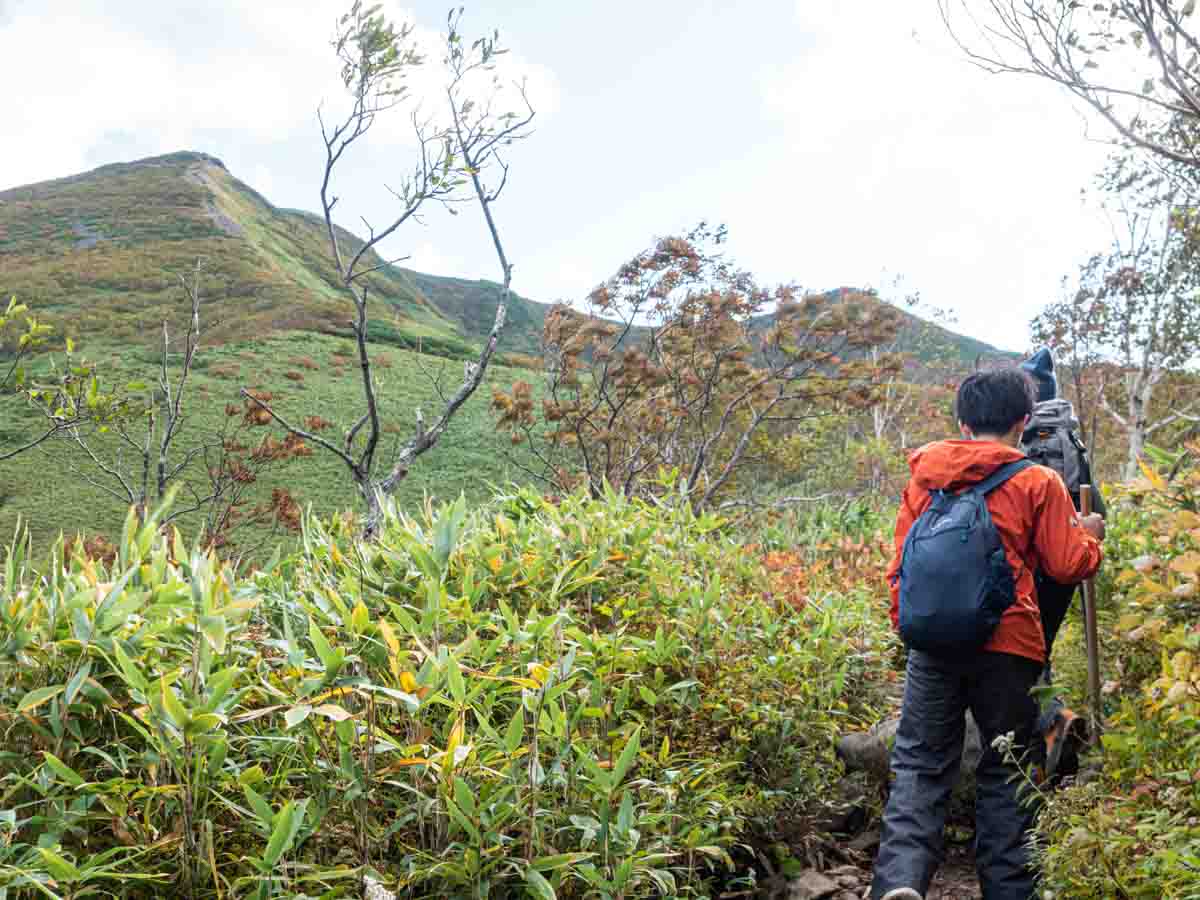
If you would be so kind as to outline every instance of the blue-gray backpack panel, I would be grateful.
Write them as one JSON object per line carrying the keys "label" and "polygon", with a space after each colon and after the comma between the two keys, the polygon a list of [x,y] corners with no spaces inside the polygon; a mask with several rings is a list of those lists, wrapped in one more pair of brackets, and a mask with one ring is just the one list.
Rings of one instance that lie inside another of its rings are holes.
{"label": "blue-gray backpack panel", "polygon": [[942,490],[932,490],[930,506],[917,518],[906,537],[902,551],[900,575],[899,626],[902,638],[909,647],[940,656],[963,656],[980,650],[991,636],[1004,613],[1015,600],[1015,579],[985,500],[991,492],[1034,463],[1026,458],[1003,465],[987,478],[957,494]]}

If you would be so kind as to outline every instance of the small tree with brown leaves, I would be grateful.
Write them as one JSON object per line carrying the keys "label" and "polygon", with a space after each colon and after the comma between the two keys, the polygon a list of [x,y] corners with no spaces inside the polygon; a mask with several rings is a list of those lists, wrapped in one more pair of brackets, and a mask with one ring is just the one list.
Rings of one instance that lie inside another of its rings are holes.
{"label": "small tree with brown leaves", "polygon": [[248,505],[263,489],[254,487],[267,469],[288,460],[311,455],[311,448],[293,436],[282,442],[268,436],[255,441],[249,429],[272,422],[260,409],[261,400],[270,396],[259,392],[254,400],[226,408],[226,422],[218,429],[200,428],[194,422],[193,372],[201,342],[203,264],[198,260],[192,275],[178,278],[186,303],[186,324],[182,346],[177,346],[168,321],[163,320],[158,370],[152,383],[132,383],[118,402],[75,402],[76,415],[58,430],[67,448],[66,463],[75,474],[136,511],[139,522],[174,490],[178,501],[161,519],[163,526],[194,514],[200,521],[200,539],[205,546],[231,552],[233,533],[249,525],[291,528],[293,516],[276,514],[286,503]]}
{"label": "small tree with brown leaves", "polygon": [[889,368],[864,414],[852,418],[847,436],[853,443],[851,454],[863,476],[862,490],[872,494],[897,494],[907,476],[904,451],[936,437],[944,428],[938,405],[944,406],[945,388],[959,379],[967,367],[961,357],[946,339],[946,327],[954,322],[953,312],[924,303],[916,292],[891,303],[899,313],[900,324],[889,339],[868,348],[867,355],[877,366]]}
{"label": "small tree with brown leaves", "polygon": [[[290,461],[312,456],[313,449],[296,435],[288,434],[282,441],[267,433],[257,438],[255,432],[271,421],[256,402],[244,398],[242,405],[227,404],[225,423],[218,435],[203,446],[203,468],[207,478],[207,500],[202,508],[203,517],[202,532],[204,545],[228,556],[234,554],[245,557],[280,531],[295,533],[300,530],[300,506],[289,490],[281,486],[272,487],[269,499],[264,499],[261,481],[270,471]],[[246,534],[257,534],[257,542],[249,543],[245,538]],[[257,391],[259,400],[270,400],[270,395]]]}
{"label": "small tree with brown leaves", "polygon": [[[502,244],[492,208],[507,182],[506,150],[525,136],[534,115],[522,85],[517,87],[518,112],[497,109],[500,84],[494,66],[504,52],[495,34],[466,45],[458,27],[461,10],[449,14],[444,43],[445,83],[441,124],[412,113],[416,163],[393,191],[400,208],[390,223],[378,230],[365,221],[367,239],[352,245],[334,224],[333,213],[339,198],[332,193],[333,176],[345,153],[371,130],[378,118],[408,101],[406,82],[425,62],[414,41],[411,26],[395,27],[374,8],[357,1],[340,21],[334,46],[342,66],[342,82],[351,95],[351,107],[339,123],[320,122],[326,155],[320,196],[331,252],[342,286],[353,307],[352,327],[362,388],[362,408],[340,443],[292,423],[267,403],[258,401],[263,410],[288,431],[340,458],[366,507],[365,535],[370,538],[379,526],[387,499],[400,485],[417,459],[436,445],[457,412],[482,382],[504,326],[513,270]],[[377,455],[386,427],[381,418],[368,340],[370,275],[389,264],[376,257],[377,246],[430,205],[447,205],[474,200],[486,225],[503,276],[493,326],[477,359],[467,364],[461,386],[443,399],[439,414],[429,426],[418,409],[412,436],[395,450],[381,475]],[[491,85],[481,95],[480,82]],[[243,391],[245,398],[254,400],[253,392]]]}
{"label": "small tree with brown leaves", "polygon": [[752,463],[765,461],[757,441],[844,405],[868,403],[891,361],[870,359],[866,351],[888,339],[898,324],[895,310],[865,295],[801,295],[790,285],[768,291],[721,255],[725,231],[702,224],[685,236],[663,238],[621,267],[615,275],[588,296],[586,313],[560,304],[547,313],[543,336],[545,383],[540,405],[531,384],[520,382],[492,397],[499,424],[529,455],[517,463],[556,492],[583,484],[596,497],[608,487],[627,495],[657,492],[662,470],[677,472],[676,492],[698,510],[731,501],[748,486],[738,476]]}

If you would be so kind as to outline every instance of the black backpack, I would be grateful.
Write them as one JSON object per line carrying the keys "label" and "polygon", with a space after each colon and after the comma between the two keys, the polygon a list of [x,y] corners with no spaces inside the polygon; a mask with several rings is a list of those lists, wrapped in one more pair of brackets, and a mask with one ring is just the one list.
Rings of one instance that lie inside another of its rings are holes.
{"label": "black backpack", "polygon": [[899,581],[899,631],[908,647],[941,657],[962,657],[980,650],[988,641],[1004,613],[1015,601],[1015,580],[985,499],[991,492],[1034,463],[1026,458],[1003,465],[987,478],[955,495],[945,490],[932,490],[930,506],[915,520],[903,544]]}
{"label": "black backpack", "polygon": [[1080,509],[1080,485],[1085,483],[1093,485],[1092,498],[1094,511],[1104,515],[1106,511],[1097,486],[1093,482],[1087,450],[1077,434],[1080,425],[1069,400],[1055,398],[1036,403],[1028,426],[1023,433],[1019,448],[1030,460],[1055,470],[1062,477],[1077,509]]}

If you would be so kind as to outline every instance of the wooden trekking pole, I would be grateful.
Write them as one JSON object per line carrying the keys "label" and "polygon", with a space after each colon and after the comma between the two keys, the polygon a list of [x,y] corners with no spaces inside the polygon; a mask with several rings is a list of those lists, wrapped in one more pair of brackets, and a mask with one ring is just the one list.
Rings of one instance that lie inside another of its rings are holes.
{"label": "wooden trekking pole", "polygon": [[[1099,646],[1095,586],[1093,578],[1089,577],[1083,583],[1083,593],[1085,636],[1088,667],[1088,685],[1092,723],[1089,732],[1089,742],[1094,747],[1098,747],[1102,728],[1102,703],[1100,673]],[[1080,484],[1081,513],[1085,516],[1092,514],[1092,503],[1091,486],[1087,484]]]}

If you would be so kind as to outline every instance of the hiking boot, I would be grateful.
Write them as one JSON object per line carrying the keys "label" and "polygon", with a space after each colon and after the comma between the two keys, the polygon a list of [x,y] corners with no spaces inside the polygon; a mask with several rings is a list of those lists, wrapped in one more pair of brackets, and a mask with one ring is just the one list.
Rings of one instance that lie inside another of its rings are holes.
{"label": "hiking boot", "polygon": [[1077,774],[1079,767],[1079,749],[1086,743],[1087,733],[1087,723],[1065,706],[1058,710],[1053,722],[1044,733],[1046,752],[1045,778],[1049,780]]}
{"label": "hiking boot", "polygon": [[890,890],[882,896],[881,900],[924,900],[921,894],[913,888],[905,887]]}

